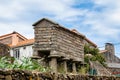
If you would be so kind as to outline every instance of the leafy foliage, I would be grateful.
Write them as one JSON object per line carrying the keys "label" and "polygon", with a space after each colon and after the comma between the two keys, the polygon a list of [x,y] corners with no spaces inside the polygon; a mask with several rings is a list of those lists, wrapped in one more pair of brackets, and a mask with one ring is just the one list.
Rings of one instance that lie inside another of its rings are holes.
{"label": "leafy foliage", "polygon": [[[0,68],[5,69],[14,69],[27,70],[33,70],[37,71],[46,72],[50,70],[50,69],[43,66],[39,64],[36,60],[32,60],[31,58],[24,58],[20,60],[14,59],[16,60],[12,61],[14,58],[5,57],[1,57],[0,60]],[[13,62],[12,64],[10,63]]]}
{"label": "leafy foliage", "polygon": [[89,61],[96,61],[100,62],[103,66],[107,66],[105,64],[105,59],[102,54],[100,54],[98,49],[96,48],[90,47],[90,45],[85,45],[84,47],[84,51],[85,57],[84,55],[84,60],[86,64],[87,65],[83,67],[87,69],[83,69],[87,71],[85,72],[89,71],[90,67],[89,63],[90,65]]}
{"label": "leafy foliage", "polygon": [[87,68],[86,67],[81,67],[79,70],[80,73],[84,75],[85,74],[86,74],[87,69],[86,71]]}
{"label": "leafy foliage", "polygon": [[[89,63],[89,59],[91,61],[98,61],[104,66],[105,66],[104,61],[105,63],[105,59],[102,54],[100,54],[98,49],[96,48],[90,48],[90,46],[89,45],[85,45],[84,47],[84,51],[85,55],[84,59],[86,63]],[[88,56],[88,54],[89,54],[89,55]],[[90,57],[90,55],[91,55],[91,56]]]}
{"label": "leafy foliage", "polygon": [[90,45],[85,45],[84,48],[84,53],[86,54],[97,55],[99,52],[100,51],[96,48],[90,48]]}

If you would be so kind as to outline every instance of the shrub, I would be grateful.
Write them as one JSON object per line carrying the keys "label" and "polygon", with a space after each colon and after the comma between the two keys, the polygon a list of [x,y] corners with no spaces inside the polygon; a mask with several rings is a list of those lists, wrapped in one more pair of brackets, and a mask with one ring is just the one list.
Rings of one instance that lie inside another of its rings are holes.
{"label": "shrub", "polygon": [[[34,60],[30,58],[26,58],[24,57],[23,59],[19,60],[13,58],[7,57],[1,57],[0,60],[0,68],[3,69],[14,69],[27,70],[33,70],[37,71],[46,72],[50,70],[50,68],[42,66],[42,65],[35,60]],[[14,60],[14,61],[11,60],[15,59]]]}

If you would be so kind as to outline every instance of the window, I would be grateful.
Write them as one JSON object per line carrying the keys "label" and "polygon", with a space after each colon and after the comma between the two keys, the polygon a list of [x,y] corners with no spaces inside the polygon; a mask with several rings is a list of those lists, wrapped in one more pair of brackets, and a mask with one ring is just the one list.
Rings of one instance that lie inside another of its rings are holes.
{"label": "window", "polygon": [[23,49],[26,49],[26,46],[24,46]]}
{"label": "window", "polygon": [[14,55],[13,56],[18,59],[19,59],[20,55],[20,53],[19,49],[15,49],[14,51]]}

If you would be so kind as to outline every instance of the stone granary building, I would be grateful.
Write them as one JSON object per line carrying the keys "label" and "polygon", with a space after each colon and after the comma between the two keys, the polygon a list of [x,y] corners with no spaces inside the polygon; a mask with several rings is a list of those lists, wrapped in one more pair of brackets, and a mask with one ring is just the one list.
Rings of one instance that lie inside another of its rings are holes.
{"label": "stone granary building", "polygon": [[72,31],[48,19],[44,18],[40,20],[33,24],[34,28],[35,37],[34,50],[33,57],[36,58],[42,58],[45,60],[43,61],[46,66],[50,66],[53,70],[54,72],[58,72],[59,68],[62,67],[63,67],[64,70],[62,71],[69,72],[76,72],[79,65],[83,63],[84,61],[84,44],[88,43],[92,44],[93,47],[96,47],[96,45],[89,40],[83,35],[74,30]]}

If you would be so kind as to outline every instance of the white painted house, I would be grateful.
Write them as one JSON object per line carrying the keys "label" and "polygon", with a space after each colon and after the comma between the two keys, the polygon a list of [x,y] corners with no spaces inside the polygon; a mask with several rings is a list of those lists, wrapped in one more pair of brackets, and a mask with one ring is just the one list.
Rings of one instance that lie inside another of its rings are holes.
{"label": "white painted house", "polygon": [[5,44],[9,45],[11,49],[10,50],[10,54],[13,58],[14,57],[18,59],[21,59],[23,57],[32,57],[33,51],[33,49],[34,39],[28,39],[17,32],[14,32],[0,36],[0,42]]}
{"label": "white painted house", "polygon": [[34,39],[31,39],[27,40],[20,42],[14,46],[11,46],[11,48],[10,52],[11,56],[15,56],[13,57],[20,59],[24,57],[32,57],[33,51],[33,49]]}

